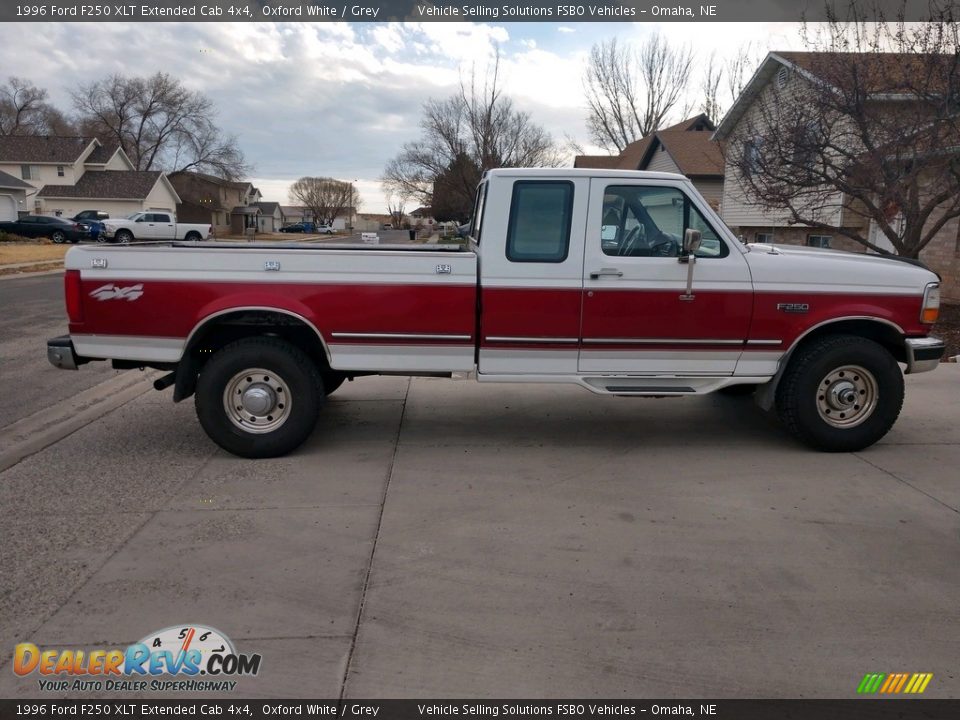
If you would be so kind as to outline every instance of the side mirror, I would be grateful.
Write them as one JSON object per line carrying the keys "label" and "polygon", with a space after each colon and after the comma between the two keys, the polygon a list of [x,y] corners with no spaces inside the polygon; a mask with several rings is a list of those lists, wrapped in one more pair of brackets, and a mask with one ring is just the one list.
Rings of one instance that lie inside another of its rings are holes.
{"label": "side mirror", "polygon": [[689,255],[694,253],[700,248],[702,240],[702,232],[699,230],[691,228],[687,228],[684,233],[683,242],[683,251],[684,255]]}

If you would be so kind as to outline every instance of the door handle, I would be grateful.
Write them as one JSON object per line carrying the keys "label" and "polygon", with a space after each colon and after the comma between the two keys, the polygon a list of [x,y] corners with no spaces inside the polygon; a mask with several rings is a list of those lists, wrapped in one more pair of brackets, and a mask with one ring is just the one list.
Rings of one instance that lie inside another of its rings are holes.
{"label": "door handle", "polygon": [[613,268],[602,268],[602,269],[590,272],[590,279],[599,279],[602,277],[623,277],[623,272]]}

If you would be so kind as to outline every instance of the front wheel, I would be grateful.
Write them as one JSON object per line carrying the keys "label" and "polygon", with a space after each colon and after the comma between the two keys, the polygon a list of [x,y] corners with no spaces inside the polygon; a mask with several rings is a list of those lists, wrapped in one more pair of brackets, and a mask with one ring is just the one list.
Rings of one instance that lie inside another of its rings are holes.
{"label": "front wheel", "polygon": [[814,341],[798,350],[790,362],[777,389],[776,404],[779,417],[789,431],[803,442],[817,449],[832,452],[849,452],[863,449],[878,441],[890,430],[900,413],[904,396],[903,376],[895,359],[884,347],[869,339],[848,335],[832,335]]}
{"label": "front wheel", "polygon": [[133,239],[132,233],[128,230],[119,230],[115,235],[116,241],[121,244],[129,244]]}
{"label": "front wheel", "polygon": [[67,238],[66,234],[62,231],[54,231],[51,236],[52,241],[56,244],[62,244],[66,242]]}
{"label": "front wheel", "polygon": [[280,339],[268,337],[257,337],[236,341],[219,350],[201,370],[196,388],[195,405],[199,421],[210,438],[228,452],[245,458],[264,458],[281,456],[299,447],[311,433],[324,398],[324,389],[322,379],[313,361],[298,348]]}

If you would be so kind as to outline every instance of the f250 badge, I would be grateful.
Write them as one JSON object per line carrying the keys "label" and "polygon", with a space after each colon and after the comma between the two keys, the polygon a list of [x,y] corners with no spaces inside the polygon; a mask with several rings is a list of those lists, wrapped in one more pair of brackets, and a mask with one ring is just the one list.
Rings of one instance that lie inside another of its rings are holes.
{"label": "f250 badge", "polygon": [[776,305],[777,310],[788,313],[805,313],[809,311],[810,307],[808,303],[780,303]]}
{"label": "f250 badge", "polygon": [[89,295],[95,298],[99,301],[118,300],[126,300],[130,302],[138,300],[144,293],[143,284],[139,284],[122,287],[111,283],[102,286],[90,292]]}

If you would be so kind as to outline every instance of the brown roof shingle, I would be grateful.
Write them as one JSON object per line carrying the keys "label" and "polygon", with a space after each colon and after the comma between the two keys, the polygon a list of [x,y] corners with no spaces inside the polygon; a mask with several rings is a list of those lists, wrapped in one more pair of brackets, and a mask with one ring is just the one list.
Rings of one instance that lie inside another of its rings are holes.
{"label": "brown roof shingle", "polygon": [[115,142],[101,145],[95,148],[85,161],[86,164],[105,164],[110,160],[120,147],[118,143]]}
{"label": "brown roof shingle", "polygon": [[715,177],[722,178],[724,173],[724,160],[720,144],[712,140],[710,131],[663,130],[656,133],[656,137],[669,153],[682,173],[689,177]]}
{"label": "brown roof shingle", "polygon": [[15,163],[46,163],[69,164],[76,161],[94,139],[87,137],[67,136],[63,137],[55,136],[0,136],[0,162]]}
{"label": "brown roof shingle", "polygon": [[55,198],[116,199],[145,199],[163,174],[159,171],[87,171],[75,185],[47,185],[38,193],[38,197]]}

